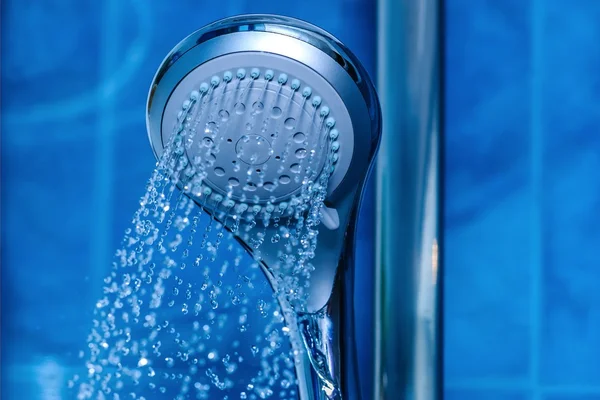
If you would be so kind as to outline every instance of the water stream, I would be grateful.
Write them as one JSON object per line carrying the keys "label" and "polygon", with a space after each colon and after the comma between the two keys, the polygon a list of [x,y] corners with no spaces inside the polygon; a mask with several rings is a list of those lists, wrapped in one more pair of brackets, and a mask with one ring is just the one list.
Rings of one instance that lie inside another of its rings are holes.
{"label": "water stream", "polygon": [[[120,247],[115,254],[112,270],[104,281],[104,289],[96,304],[87,348],[81,354],[88,374],[74,377],[70,384],[76,390],[78,399],[298,399],[295,365],[306,349],[329,394],[337,392],[318,333],[311,336],[314,321],[298,320],[296,314],[303,311],[314,255],[317,248],[321,208],[326,195],[328,180],[336,161],[336,134],[327,108],[319,101],[307,101],[312,93],[301,89],[301,82],[269,78],[269,71],[257,77],[253,68],[250,75],[226,73],[203,84],[183,104],[171,137],[152,174]],[[285,202],[254,194],[272,191],[291,182],[299,185],[296,194]],[[255,167],[264,153],[266,135],[272,149],[276,140],[285,143],[283,152],[267,154],[273,163]],[[230,174],[219,160],[233,150],[234,145],[238,160],[233,160]],[[312,118],[303,132],[293,129],[302,118]],[[234,141],[231,137],[238,126],[247,126],[247,131]],[[222,176],[227,179],[225,184],[217,188],[210,180]],[[305,105],[311,112],[303,116]],[[274,172],[278,179],[268,178]]]}

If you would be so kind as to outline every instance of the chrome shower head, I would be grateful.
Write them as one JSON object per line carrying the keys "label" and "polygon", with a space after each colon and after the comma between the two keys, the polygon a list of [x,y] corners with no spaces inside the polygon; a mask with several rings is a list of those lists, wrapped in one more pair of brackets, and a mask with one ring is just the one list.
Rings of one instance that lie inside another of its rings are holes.
{"label": "chrome shower head", "polygon": [[[374,88],[366,72],[353,54],[332,35],[308,23],[292,18],[269,15],[245,15],[220,20],[195,32],[178,44],[164,60],[154,78],[149,94],[147,110],[147,127],[151,145],[158,159],[167,152],[178,152],[179,158],[170,167],[182,190],[233,232],[249,251],[257,253],[248,236],[232,227],[240,220],[277,220],[308,212],[306,197],[319,196],[321,202],[318,250],[310,256],[313,267],[302,312],[315,313],[325,308],[332,294],[342,252],[352,246],[354,222],[364,183],[378,146],[381,130],[380,108]],[[280,261],[282,242],[266,241],[260,246],[260,260],[267,269]],[[276,235],[277,223],[264,227]]]}
{"label": "chrome shower head", "polygon": [[[380,108],[374,88],[362,66],[349,50],[330,34],[308,23],[292,18],[268,15],[246,15],[223,19],[198,30],[179,43],[164,60],[153,81],[148,98],[147,125],[151,145],[157,157],[161,156],[173,137],[174,129],[193,113],[195,123],[189,128],[194,132],[185,151],[189,162],[188,174],[199,174],[203,182],[185,192],[210,212],[229,214],[245,210],[250,216],[293,215],[295,205],[300,203],[302,181],[324,173],[328,174],[325,207],[321,212],[323,225],[334,232],[337,240],[320,240],[328,243],[327,267],[317,265],[313,280],[318,295],[310,297],[309,310],[322,307],[329,296],[350,213],[359,200],[361,189],[379,142],[380,130]],[[328,151],[331,157],[331,165],[327,165]],[[267,250],[264,262],[269,265]],[[191,163],[195,158],[199,165]]]}
{"label": "chrome shower head", "polygon": [[[148,100],[147,123],[150,140],[156,155],[160,156],[186,103],[202,98],[207,101],[205,94],[212,90],[213,115],[207,112],[199,126],[207,132],[216,127],[213,121],[230,121],[226,132],[218,132],[220,152],[214,164],[207,168],[207,185],[224,195],[231,184],[233,199],[253,201],[264,204],[275,198],[276,202],[289,200],[299,188],[299,183],[286,179],[297,174],[297,161],[309,156],[306,134],[315,130],[320,117],[326,117],[325,124],[336,124],[331,133],[339,136],[336,140],[339,147],[335,169],[329,181],[328,196],[335,198],[350,190],[365,173],[379,137],[379,108],[373,88],[360,64],[339,41],[319,28],[298,20],[276,16],[249,15],[224,19],[195,32],[176,46],[163,62],[154,79]],[[263,172],[262,165],[267,167],[259,187],[258,179],[245,186],[245,166]],[[252,121],[253,117],[261,113],[270,114],[270,122]],[[291,147],[285,149],[286,142],[284,134],[294,134]],[[315,171],[324,164],[323,157],[317,157]],[[235,171],[233,162],[241,162],[242,167]],[[285,161],[281,158],[286,151],[292,155]],[[282,164],[286,173],[277,173],[281,168]],[[316,109],[318,116],[313,118]]]}

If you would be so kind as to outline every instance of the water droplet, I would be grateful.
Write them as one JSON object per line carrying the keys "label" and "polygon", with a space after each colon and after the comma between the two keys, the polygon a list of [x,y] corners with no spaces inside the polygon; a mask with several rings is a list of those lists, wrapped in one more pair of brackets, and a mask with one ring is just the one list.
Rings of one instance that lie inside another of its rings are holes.
{"label": "water droplet", "polygon": [[284,123],[285,128],[290,130],[294,129],[296,124],[296,120],[294,118],[290,117],[291,118],[287,118]]}
{"label": "water droplet", "polygon": [[208,124],[207,122],[204,132],[208,135],[213,135],[217,133],[218,131],[218,125],[214,122],[209,122]]}
{"label": "water droplet", "polygon": [[275,186],[274,183],[270,182],[264,182],[263,184],[263,188],[268,191],[270,191],[274,190]]}
{"label": "water droplet", "polygon": [[296,143],[301,143],[305,141],[306,137],[303,132],[296,132],[298,133],[294,134],[293,139]]}
{"label": "water droplet", "polygon": [[262,112],[264,108],[264,104],[262,102],[258,101],[254,103],[253,104],[253,109],[256,113],[260,113]]}
{"label": "water droplet", "polygon": [[282,112],[281,108],[277,107],[273,107],[272,111],[271,112],[271,116],[276,119],[281,117],[282,113]]}
{"label": "water droplet", "polygon": [[306,157],[307,153],[306,149],[302,148],[301,148],[297,150],[296,150],[295,154],[297,158],[302,159]]}
{"label": "water droplet", "polygon": [[235,111],[238,115],[240,115],[244,113],[246,108],[244,103],[236,103],[234,107]]}
{"label": "water droplet", "polygon": [[291,180],[289,176],[285,175],[281,175],[279,178],[279,182],[282,184],[288,184]]}
{"label": "water droplet", "polygon": [[223,168],[219,167],[218,167],[214,169],[214,173],[218,176],[223,176],[225,174],[225,170]]}
{"label": "water droplet", "polygon": [[222,108],[219,112],[219,116],[221,120],[222,121],[224,122],[228,120],[229,118],[229,112],[223,109]]}

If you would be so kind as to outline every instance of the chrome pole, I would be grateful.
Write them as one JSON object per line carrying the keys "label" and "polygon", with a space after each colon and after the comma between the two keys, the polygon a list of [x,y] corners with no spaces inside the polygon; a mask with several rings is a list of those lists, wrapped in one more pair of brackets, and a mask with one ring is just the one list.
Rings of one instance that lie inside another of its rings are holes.
{"label": "chrome pole", "polygon": [[377,169],[377,231],[375,349],[375,400],[430,400],[442,398],[441,304],[440,233],[440,111],[440,50],[439,29],[441,11],[440,0],[380,0],[378,7],[379,42],[378,57],[378,82],[383,118],[383,131]]}

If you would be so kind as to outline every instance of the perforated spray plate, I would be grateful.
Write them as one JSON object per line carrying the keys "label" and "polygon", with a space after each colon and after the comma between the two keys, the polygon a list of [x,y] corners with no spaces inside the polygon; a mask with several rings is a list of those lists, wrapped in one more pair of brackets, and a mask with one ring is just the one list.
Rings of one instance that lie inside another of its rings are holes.
{"label": "perforated spray plate", "polygon": [[305,179],[312,179],[321,172],[325,164],[329,146],[335,146],[335,169],[329,181],[328,192],[333,191],[347,171],[353,153],[353,133],[350,117],[340,97],[329,83],[310,68],[294,60],[268,53],[251,52],[228,54],[206,62],[189,73],[177,86],[169,99],[163,115],[162,131],[163,145],[167,143],[178,121],[177,117],[186,101],[197,99],[190,113],[194,144],[187,149],[188,158],[199,165],[205,175],[204,183],[213,190],[236,201],[254,204],[277,203],[288,200],[299,192]]}

